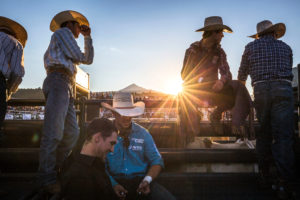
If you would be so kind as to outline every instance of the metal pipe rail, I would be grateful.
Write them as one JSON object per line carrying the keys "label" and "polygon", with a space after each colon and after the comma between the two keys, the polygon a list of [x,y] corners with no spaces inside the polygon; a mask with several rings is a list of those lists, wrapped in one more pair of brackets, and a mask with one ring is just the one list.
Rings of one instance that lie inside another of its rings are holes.
{"label": "metal pipe rail", "polygon": [[[159,150],[164,160],[166,166],[178,166],[184,164],[207,163],[256,163],[256,159],[254,150],[246,149],[182,149],[160,148]],[[0,148],[0,161],[1,171],[4,173],[23,173],[36,172],[38,166],[39,152],[39,148]],[[168,170],[168,167],[165,168]]]}

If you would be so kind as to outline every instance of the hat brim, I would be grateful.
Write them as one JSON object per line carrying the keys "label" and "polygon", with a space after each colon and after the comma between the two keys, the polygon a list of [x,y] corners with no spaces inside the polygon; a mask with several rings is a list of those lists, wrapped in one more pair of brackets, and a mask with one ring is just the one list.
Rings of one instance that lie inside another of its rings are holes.
{"label": "hat brim", "polygon": [[231,28],[225,25],[220,24],[216,24],[214,25],[210,25],[199,29],[194,32],[198,32],[209,31],[219,30],[223,30],[223,32],[231,33],[233,32]]}
{"label": "hat brim", "polygon": [[276,31],[275,32],[275,36],[277,39],[281,37],[285,34],[286,28],[285,24],[281,23],[278,23],[274,25],[265,30],[250,36],[247,36],[255,39],[258,39],[260,35],[270,32]]}
{"label": "hat brim", "polygon": [[103,102],[101,103],[102,107],[103,107],[119,114],[122,116],[132,117],[136,117],[141,115],[144,114],[145,107],[145,103],[143,102],[138,102],[134,104],[133,108],[115,108],[110,105],[106,103]]}
{"label": "hat brim", "polygon": [[75,21],[79,23],[81,25],[79,26],[84,25],[89,26],[89,23],[86,17],[80,13],[75,11],[69,10],[61,12],[54,16],[54,17],[51,21],[50,26],[50,30],[54,32],[59,29],[62,23],[69,21]]}
{"label": "hat brim", "polygon": [[16,22],[8,18],[1,16],[0,17],[0,27],[6,27],[8,28],[15,33],[16,37],[17,40],[22,44],[23,48],[25,47],[28,35],[27,36],[27,32],[23,26]]}

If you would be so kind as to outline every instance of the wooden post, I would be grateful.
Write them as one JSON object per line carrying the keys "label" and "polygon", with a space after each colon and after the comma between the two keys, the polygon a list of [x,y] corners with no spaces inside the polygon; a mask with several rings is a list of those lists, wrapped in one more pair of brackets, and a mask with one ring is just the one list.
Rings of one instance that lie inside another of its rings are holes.
{"label": "wooden post", "polygon": [[298,71],[298,75],[297,73],[298,77],[298,92],[297,90],[298,98],[297,106],[298,110],[298,136],[300,139],[300,105],[299,107],[300,101],[300,65],[299,63],[297,67]]}

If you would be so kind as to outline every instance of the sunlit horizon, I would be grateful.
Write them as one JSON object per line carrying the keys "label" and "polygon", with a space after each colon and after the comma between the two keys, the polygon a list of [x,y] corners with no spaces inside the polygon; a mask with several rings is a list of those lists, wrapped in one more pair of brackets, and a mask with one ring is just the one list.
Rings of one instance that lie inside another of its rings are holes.
{"label": "sunlit horizon", "polygon": [[182,85],[183,81],[181,79],[177,78],[178,79],[172,79],[166,80],[166,81],[162,90],[162,92],[167,93],[165,94],[178,95],[181,91],[182,93],[183,88]]}
{"label": "sunlit horizon", "polygon": [[[55,0],[49,1],[37,1],[33,4],[19,0],[14,1],[3,0],[0,7],[1,15],[17,21],[24,26],[28,34],[28,40],[24,52],[25,75],[19,88],[41,88],[46,75],[43,60],[44,54],[50,42],[52,33],[49,29],[50,20],[59,12],[66,10],[75,10],[86,16],[91,26],[94,51],[94,62],[90,65],[78,65],[81,69],[90,74],[90,91],[117,91],[133,83],[142,87],[175,95],[181,90],[176,80],[176,86],[172,86],[172,81],[179,79],[185,53],[190,44],[202,38],[202,34],[194,30],[203,27],[204,19],[209,16],[221,16],[224,24],[229,26],[233,30],[233,34],[225,33],[221,43],[222,47],[226,53],[228,63],[234,79],[236,80],[242,54],[246,44],[252,41],[248,36],[256,32],[256,24],[260,21],[267,19],[275,23],[283,22],[287,27],[285,35],[279,39],[290,45],[293,51],[294,59],[294,67],[300,63],[300,41],[298,36],[299,30],[299,14],[298,10],[300,2],[295,0],[282,1],[278,0],[255,1],[247,2],[234,0],[226,1],[219,0],[205,1],[172,1],[168,0],[164,1],[153,0],[149,1],[120,1],[89,0],[83,1],[73,0],[59,1]],[[78,43],[82,50],[84,49],[82,35],[79,36]],[[249,77],[247,83],[248,91],[252,90]],[[260,9],[256,8],[258,3]]]}

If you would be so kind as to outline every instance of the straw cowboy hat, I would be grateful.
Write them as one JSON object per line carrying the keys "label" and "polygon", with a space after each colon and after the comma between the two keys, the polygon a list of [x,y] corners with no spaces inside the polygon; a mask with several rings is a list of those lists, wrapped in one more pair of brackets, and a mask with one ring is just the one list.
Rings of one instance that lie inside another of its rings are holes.
{"label": "straw cowboy hat", "polygon": [[61,24],[68,21],[75,21],[79,23],[81,25],[79,26],[84,25],[89,26],[89,23],[85,16],[84,16],[80,13],[75,11],[69,10],[65,10],[67,11],[63,11],[55,15],[51,21],[50,26],[50,30],[54,32],[60,28]]}
{"label": "straw cowboy hat", "polygon": [[8,18],[1,16],[0,17],[0,29],[5,29],[9,31],[14,33],[16,37],[16,38],[22,45],[24,49],[27,39],[27,33],[24,27],[18,23]]}
{"label": "straw cowboy hat", "polygon": [[233,32],[231,28],[223,24],[222,18],[218,16],[210,16],[212,17],[207,17],[204,22],[204,27],[197,30],[195,31],[198,32],[205,31],[222,30],[225,32],[231,33]]}
{"label": "straw cowboy hat", "polygon": [[113,104],[112,106],[108,104],[103,102],[101,103],[102,107],[103,107],[117,113],[121,115],[121,116],[134,117],[141,115],[144,113],[145,106],[144,102],[140,102],[142,101],[135,103],[133,101],[133,96],[129,93],[121,92],[119,92],[115,94],[113,98]]}
{"label": "straw cowboy hat", "polygon": [[281,37],[285,34],[286,28],[285,24],[281,23],[278,23],[273,25],[271,21],[267,20],[266,20],[259,22],[257,25],[257,33],[253,35],[247,37],[249,37],[257,39],[259,38],[259,36],[265,33],[274,32],[277,39]]}

